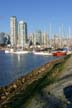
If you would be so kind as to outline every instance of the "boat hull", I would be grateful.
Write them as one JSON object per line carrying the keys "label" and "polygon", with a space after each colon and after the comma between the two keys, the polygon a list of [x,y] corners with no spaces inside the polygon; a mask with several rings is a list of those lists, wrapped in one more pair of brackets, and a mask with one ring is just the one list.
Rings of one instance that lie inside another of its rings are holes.
{"label": "boat hull", "polygon": [[52,53],[46,52],[39,52],[33,51],[33,54],[38,55],[52,55]]}
{"label": "boat hull", "polygon": [[6,50],[5,53],[17,54],[26,54],[31,52],[28,51],[10,51]]}
{"label": "boat hull", "polygon": [[55,52],[54,51],[53,56],[62,56],[66,55],[66,52]]}

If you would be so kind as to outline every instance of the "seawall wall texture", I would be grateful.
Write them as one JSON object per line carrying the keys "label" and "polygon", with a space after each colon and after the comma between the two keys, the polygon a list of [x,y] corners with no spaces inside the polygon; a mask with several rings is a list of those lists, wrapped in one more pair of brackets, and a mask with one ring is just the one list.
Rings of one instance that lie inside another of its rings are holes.
{"label": "seawall wall texture", "polygon": [[24,88],[26,89],[26,87],[36,80],[38,80],[40,78],[49,71],[51,70],[56,63],[62,63],[64,60],[64,58],[60,58],[62,59],[52,61],[46,64],[45,64],[38,68],[34,70],[30,73],[18,79],[14,82],[10,84],[9,85],[4,87],[0,87],[0,103],[1,103],[8,98],[8,97],[16,92],[23,87]]}

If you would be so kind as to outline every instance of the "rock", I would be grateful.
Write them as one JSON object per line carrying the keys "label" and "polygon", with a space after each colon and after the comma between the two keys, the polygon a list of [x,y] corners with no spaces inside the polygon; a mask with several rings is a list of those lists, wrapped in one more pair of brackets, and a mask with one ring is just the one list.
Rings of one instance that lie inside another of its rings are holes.
{"label": "rock", "polygon": [[6,99],[6,96],[1,96],[2,101],[4,99]]}
{"label": "rock", "polygon": [[25,78],[23,78],[22,81],[23,84],[25,82]]}
{"label": "rock", "polygon": [[16,90],[17,86],[16,84],[15,84],[13,84],[13,88],[15,88]]}
{"label": "rock", "polygon": [[5,92],[5,95],[8,96],[10,94],[7,92]]}

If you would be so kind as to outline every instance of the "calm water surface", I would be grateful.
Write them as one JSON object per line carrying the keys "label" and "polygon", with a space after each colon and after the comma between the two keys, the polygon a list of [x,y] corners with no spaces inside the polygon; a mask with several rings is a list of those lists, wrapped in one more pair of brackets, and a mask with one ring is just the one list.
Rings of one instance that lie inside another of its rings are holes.
{"label": "calm water surface", "polygon": [[8,54],[4,54],[4,52],[0,52],[0,86],[4,86],[9,84],[17,79],[22,76],[30,72],[34,69],[46,63],[47,63],[52,60],[56,59],[56,57],[48,56],[44,56],[29,54],[22,55]]}

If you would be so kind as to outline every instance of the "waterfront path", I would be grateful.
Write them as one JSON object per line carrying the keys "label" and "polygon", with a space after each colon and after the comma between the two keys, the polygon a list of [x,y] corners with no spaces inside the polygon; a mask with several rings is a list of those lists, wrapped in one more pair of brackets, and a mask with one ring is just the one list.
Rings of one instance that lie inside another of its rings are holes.
{"label": "waterfront path", "polygon": [[[52,93],[53,93],[57,96],[61,96],[62,95],[63,97],[64,92],[63,94],[63,89],[68,86],[71,86],[72,84],[72,56],[71,56],[66,63],[62,72],[60,73],[62,73],[59,77],[56,83],[52,84],[53,85],[48,86],[48,89],[46,86],[45,91],[46,89]],[[56,93],[55,94],[55,92],[56,92]]]}
{"label": "waterfront path", "polygon": [[35,105],[35,108],[72,108],[72,55],[67,61],[64,66],[64,68],[61,73],[61,74],[58,78],[58,80],[54,83],[50,85],[45,87],[46,88],[43,88],[41,93],[37,95],[34,96],[29,102],[26,108],[33,108]]}

